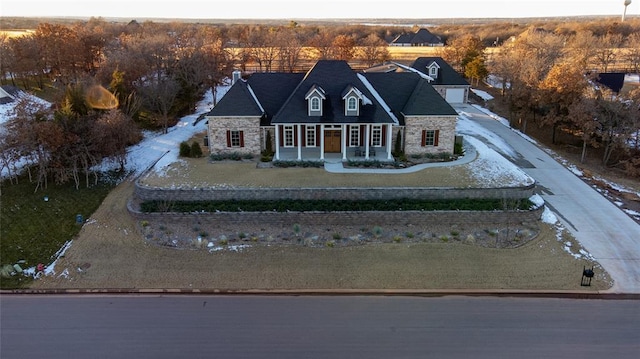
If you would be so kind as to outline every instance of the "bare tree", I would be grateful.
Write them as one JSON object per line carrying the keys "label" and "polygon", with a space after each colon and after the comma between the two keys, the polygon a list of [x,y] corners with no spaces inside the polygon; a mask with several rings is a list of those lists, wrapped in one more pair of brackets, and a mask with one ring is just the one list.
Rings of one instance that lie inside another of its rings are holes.
{"label": "bare tree", "polygon": [[363,40],[358,48],[357,54],[356,56],[365,63],[369,67],[374,65],[378,63],[381,63],[390,59],[390,55],[388,50],[388,46],[386,42],[375,34],[370,34]]}

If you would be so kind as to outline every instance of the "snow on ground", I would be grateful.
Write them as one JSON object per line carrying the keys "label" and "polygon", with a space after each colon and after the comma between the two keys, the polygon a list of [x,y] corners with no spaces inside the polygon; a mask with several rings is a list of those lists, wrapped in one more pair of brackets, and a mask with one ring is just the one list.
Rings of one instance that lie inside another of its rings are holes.
{"label": "snow on ground", "polygon": [[494,99],[494,97],[485,91],[477,89],[471,88],[471,91],[486,101]]}

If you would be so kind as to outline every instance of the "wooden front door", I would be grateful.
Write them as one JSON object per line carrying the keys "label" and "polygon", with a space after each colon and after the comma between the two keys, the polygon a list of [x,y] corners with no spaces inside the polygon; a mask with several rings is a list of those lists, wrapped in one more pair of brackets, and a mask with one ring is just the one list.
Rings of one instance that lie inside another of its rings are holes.
{"label": "wooden front door", "polygon": [[337,153],[341,152],[341,130],[329,130],[325,132],[324,136],[325,148],[325,153]]}

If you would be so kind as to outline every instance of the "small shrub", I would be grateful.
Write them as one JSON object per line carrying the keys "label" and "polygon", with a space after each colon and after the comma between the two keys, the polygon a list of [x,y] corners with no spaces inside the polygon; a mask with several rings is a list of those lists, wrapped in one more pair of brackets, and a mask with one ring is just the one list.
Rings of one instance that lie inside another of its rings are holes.
{"label": "small shrub", "polygon": [[414,238],[414,234],[412,232],[408,232],[404,235],[408,238]]}
{"label": "small shrub", "polygon": [[334,240],[340,240],[342,237],[340,233],[333,233],[333,235],[332,236]]}
{"label": "small shrub", "polygon": [[226,239],[221,239],[219,242],[220,245],[224,246],[228,245],[228,240]]}
{"label": "small shrub", "polygon": [[301,229],[300,225],[296,223],[296,224],[293,225],[293,230],[296,236],[298,236],[300,233]]}
{"label": "small shrub", "polygon": [[144,221],[140,221],[142,222],[140,223],[143,228],[146,227],[150,226],[149,225],[149,222],[145,220],[142,220]]}
{"label": "small shrub", "polygon": [[182,142],[180,143],[179,152],[179,156],[182,157],[190,157],[191,155],[191,146],[186,142]]}
{"label": "small shrub", "polygon": [[200,237],[205,238],[209,236],[208,232],[204,231],[200,231],[199,234]]}
{"label": "small shrub", "polygon": [[190,149],[190,157],[197,158],[201,158],[203,155],[203,153],[199,143],[196,141],[194,141],[191,146]]}
{"label": "small shrub", "polygon": [[396,243],[400,243],[402,241],[402,237],[398,235],[396,235],[393,237],[393,241]]}
{"label": "small shrub", "polygon": [[255,236],[252,236],[251,239],[252,242],[257,242],[259,241],[259,237]]}
{"label": "small shrub", "polygon": [[459,236],[460,232],[459,234],[459,231],[455,230],[452,230],[450,233],[451,235],[455,237]]}
{"label": "small shrub", "polygon": [[448,236],[444,235],[440,237],[440,239],[441,241],[446,243],[446,242],[450,241],[449,240]]}
{"label": "small shrub", "polygon": [[241,239],[243,239],[247,237],[246,233],[242,232],[240,232],[239,234],[238,232],[238,237]]}
{"label": "small shrub", "polygon": [[332,247],[331,248],[335,246],[336,242],[335,244],[335,241],[331,240],[331,241],[326,242],[326,246],[328,247]]}
{"label": "small shrub", "polygon": [[379,226],[375,226],[373,229],[373,233],[376,238],[379,238],[382,234],[382,228]]}

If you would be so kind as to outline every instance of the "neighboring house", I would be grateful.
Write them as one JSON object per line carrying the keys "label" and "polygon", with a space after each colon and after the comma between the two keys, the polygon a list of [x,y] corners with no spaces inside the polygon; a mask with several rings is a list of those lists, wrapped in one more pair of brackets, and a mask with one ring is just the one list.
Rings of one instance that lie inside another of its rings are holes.
{"label": "neighboring house", "polygon": [[275,160],[375,159],[383,161],[393,161],[392,153],[399,136],[400,146],[406,154],[453,153],[457,113],[434,89],[423,76],[413,72],[395,73],[357,73],[343,60],[320,60],[306,73],[253,73],[245,81],[235,72],[233,84],[226,94],[207,115],[209,147],[211,153],[227,153],[258,154],[267,148],[267,141],[271,141]]}
{"label": "neighboring house", "polygon": [[404,33],[398,36],[390,42],[390,46],[429,46],[433,47],[438,46],[444,46],[443,42],[439,36],[433,34],[425,28],[422,28],[412,33]]}
{"label": "neighboring house", "polygon": [[410,72],[416,72],[422,75],[433,87],[448,103],[453,104],[467,103],[471,85],[443,59],[440,57],[420,57],[409,66],[394,62],[385,63],[365,70],[368,73]]}
{"label": "neighboring house", "polygon": [[596,82],[606,87],[616,94],[619,94],[624,85],[625,78],[626,74],[624,73],[599,73],[595,78]]}

